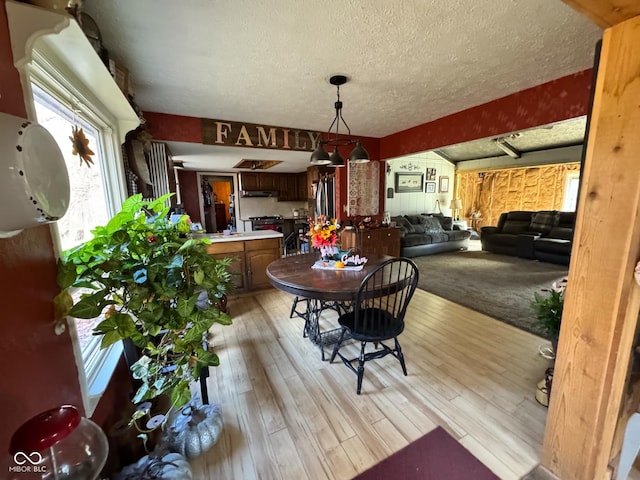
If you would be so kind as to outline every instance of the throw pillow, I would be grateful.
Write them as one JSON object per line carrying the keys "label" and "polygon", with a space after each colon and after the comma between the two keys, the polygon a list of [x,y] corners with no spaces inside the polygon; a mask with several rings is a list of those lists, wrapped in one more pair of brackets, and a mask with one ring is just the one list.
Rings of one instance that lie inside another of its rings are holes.
{"label": "throw pillow", "polygon": [[406,234],[415,232],[413,225],[403,216],[398,216],[394,217],[391,217],[391,222],[396,221],[396,225],[400,230],[400,234],[403,238]]}
{"label": "throw pillow", "polygon": [[425,223],[423,219],[424,217],[421,215],[405,215],[405,217],[411,224],[416,225],[424,224]]}
{"label": "throw pillow", "polygon": [[414,230],[413,234],[416,233],[425,234],[426,228],[424,217],[421,215],[405,215],[405,217],[411,224]]}
{"label": "throw pillow", "polygon": [[548,233],[557,223],[558,218],[555,211],[540,211],[533,214],[532,217],[531,222],[529,226],[528,231],[544,234]]}
{"label": "throw pillow", "polygon": [[453,230],[453,221],[452,217],[436,214],[432,216],[437,219],[440,223],[444,231],[449,231]]}
{"label": "throw pillow", "polygon": [[437,218],[431,217],[423,217],[425,220],[425,233],[439,233],[443,232],[443,230],[442,226]]}
{"label": "throw pillow", "polygon": [[425,225],[421,223],[419,224],[412,223],[415,233],[425,233]]}

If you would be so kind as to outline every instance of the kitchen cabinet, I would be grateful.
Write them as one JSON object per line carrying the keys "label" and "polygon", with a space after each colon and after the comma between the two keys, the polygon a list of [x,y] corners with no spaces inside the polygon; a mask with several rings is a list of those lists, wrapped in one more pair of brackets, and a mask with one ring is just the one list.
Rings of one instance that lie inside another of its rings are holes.
{"label": "kitchen cabinet", "polygon": [[[296,196],[294,191],[291,190],[292,186],[292,174],[278,174],[276,180],[277,184],[278,196],[278,201],[290,201]],[[295,189],[295,185],[293,188]]]}
{"label": "kitchen cabinet", "polygon": [[309,198],[308,194],[307,175],[306,171],[301,173],[297,174],[298,178],[297,179],[297,199],[301,201],[307,201]]}
{"label": "kitchen cabinet", "polygon": [[351,249],[357,249],[361,255],[366,257],[369,254],[374,254],[387,255],[396,257],[400,256],[400,230],[397,228],[381,228],[377,229],[369,229],[359,230],[361,229],[346,230],[342,232],[340,238],[341,248],[346,250]]}
{"label": "kitchen cabinet", "polygon": [[273,261],[281,257],[282,248],[280,239],[264,239],[262,240],[256,240],[245,242],[245,248],[246,268],[250,289],[257,289],[269,287],[270,283],[266,273],[266,267]]}
{"label": "kitchen cabinet", "polygon": [[245,265],[244,242],[237,242],[213,243],[206,246],[207,253],[217,259],[232,258],[234,259],[228,269],[232,277],[232,281],[236,292],[244,291],[246,287],[245,280]]}
{"label": "kitchen cabinet", "polygon": [[263,190],[270,191],[278,191],[277,201],[307,201],[306,171],[301,174],[293,173],[266,173],[242,172],[240,176],[241,189],[246,190],[259,191]]}
{"label": "kitchen cabinet", "polygon": [[240,175],[241,188],[244,190],[277,190],[274,174],[265,173],[243,172]]}
{"label": "kitchen cabinet", "polygon": [[278,201],[307,201],[306,171],[301,174],[297,173],[276,174],[278,177]]}
{"label": "kitchen cabinet", "polygon": [[220,259],[229,257],[234,259],[229,267],[235,289],[234,291],[239,293],[267,287],[270,285],[266,272],[267,265],[282,256],[282,238],[268,238],[249,240],[242,240],[242,236],[236,241],[228,241],[206,245],[207,252],[215,258]]}

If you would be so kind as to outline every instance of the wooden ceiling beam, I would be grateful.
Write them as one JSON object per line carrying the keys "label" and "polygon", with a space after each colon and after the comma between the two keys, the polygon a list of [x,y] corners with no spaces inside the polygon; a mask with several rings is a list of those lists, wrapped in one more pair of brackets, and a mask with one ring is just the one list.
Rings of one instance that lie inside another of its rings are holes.
{"label": "wooden ceiling beam", "polygon": [[640,15],[640,2],[637,0],[562,0],[563,2],[582,14],[599,26],[603,28],[607,28]]}

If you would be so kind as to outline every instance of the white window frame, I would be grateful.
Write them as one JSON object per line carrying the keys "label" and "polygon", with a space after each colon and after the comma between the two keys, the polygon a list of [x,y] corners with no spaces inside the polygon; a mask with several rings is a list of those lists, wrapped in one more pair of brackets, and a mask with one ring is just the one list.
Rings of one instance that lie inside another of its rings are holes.
{"label": "white window frame", "polygon": [[[29,80],[25,94],[28,98],[27,105],[31,118],[36,118],[31,82],[71,110],[81,109],[79,114],[99,129],[103,158],[100,166],[106,193],[106,204],[109,217],[116,215],[127,195],[125,175],[117,126],[117,119],[111,115],[108,109],[80,82],[74,82],[75,76],[55,66],[41,54],[34,50],[27,71]],[[85,362],[79,342],[76,326],[76,319],[69,317],[67,321],[77,367],[79,384],[86,416],[91,417],[107,387],[123,351],[122,342],[117,342],[105,349],[99,349],[101,337],[97,336],[91,343],[92,353]],[[54,223],[50,225],[55,254],[59,258],[62,253],[58,225]]]}
{"label": "white window frame", "polygon": [[[567,173],[565,180],[565,185],[563,203],[563,211],[575,211],[577,206],[578,196],[579,191],[580,171],[573,171]],[[573,199],[573,195],[570,195],[570,185],[575,182],[578,182],[578,187],[576,188],[576,192],[575,199]]]}

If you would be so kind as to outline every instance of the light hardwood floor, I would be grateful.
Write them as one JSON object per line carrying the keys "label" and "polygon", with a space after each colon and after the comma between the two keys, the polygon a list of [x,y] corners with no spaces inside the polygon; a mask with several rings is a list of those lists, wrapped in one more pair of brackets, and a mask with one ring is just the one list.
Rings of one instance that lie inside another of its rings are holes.
{"label": "light hardwood floor", "polygon": [[[532,469],[539,461],[547,412],[534,398],[536,385],[551,362],[538,354],[539,344],[549,344],[540,338],[418,289],[408,309],[405,331],[400,338],[407,364],[408,376],[404,378],[398,361],[390,356],[367,363],[361,396],[356,395],[356,376],[337,360],[333,364],[321,361],[319,349],[301,335],[303,321],[299,318],[288,318],[293,296],[272,289],[251,295],[232,298],[230,304],[234,325],[228,327],[214,326],[213,348],[220,357],[220,366],[211,369],[208,381],[210,402],[221,404],[225,426],[221,438],[210,451],[193,461],[194,479],[349,479],[440,425],[502,479],[517,479]],[[326,329],[335,321],[335,314],[328,313],[323,321]]]}

